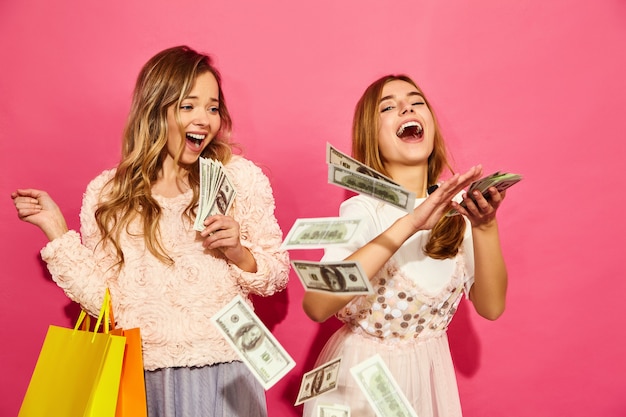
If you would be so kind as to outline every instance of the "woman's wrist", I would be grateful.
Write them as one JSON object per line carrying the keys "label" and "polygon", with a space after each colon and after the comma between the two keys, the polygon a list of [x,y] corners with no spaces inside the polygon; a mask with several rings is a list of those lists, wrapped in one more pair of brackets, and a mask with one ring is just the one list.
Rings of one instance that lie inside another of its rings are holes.
{"label": "woman's wrist", "polygon": [[65,222],[55,224],[45,228],[43,231],[47,238],[52,241],[64,235],[69,230]]}
{"label": "woman's wrist", "polygon": [[473,234],[480,233],[488,233],[493,232],[497,233],[498,229],[498,225],[495,216],[494,218],[490,220],[487,222],[475,225],[472,225],[472,230]]}

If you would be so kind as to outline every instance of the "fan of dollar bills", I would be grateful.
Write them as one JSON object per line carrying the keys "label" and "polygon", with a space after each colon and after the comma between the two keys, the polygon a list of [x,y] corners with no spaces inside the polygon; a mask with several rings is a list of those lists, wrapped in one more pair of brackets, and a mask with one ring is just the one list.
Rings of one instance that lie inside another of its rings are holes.
{"label": "fan of dollar bills", "polygon": [[[479,191],[487,199],[491,198],[488,189],[493,186],[500,192],[505,190],[518,182],[522,179],[522,175],[503,172],[499,171],[476,181],[472,183],[468,189],[467,193],[471,197],[474,191]],[[459,214],[457,210],[453,209],[446,214],[446,216],[453,216]],[[465,203],[462,201],[461,206],[465,208]]]}
{"label": "fan of dollar bills", "polygon": [[200,179],[200,186],[199,205],[194,225],[194,230],[201,231],[204,229],[204,220],[209,216],[216,214],[226,214],[232,205],[236,195],[236,192],[230,180],[226,174],[223,164],[219,161],[202,157],[199,159]]}

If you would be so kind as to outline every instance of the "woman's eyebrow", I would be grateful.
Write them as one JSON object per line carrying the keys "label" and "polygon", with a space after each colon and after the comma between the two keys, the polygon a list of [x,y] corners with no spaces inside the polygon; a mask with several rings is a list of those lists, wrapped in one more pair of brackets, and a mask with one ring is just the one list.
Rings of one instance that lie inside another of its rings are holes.
{"label": "woman's eyebrow", "polygon": [[[407,97],[418,96],[423,98],[422,94],[418,92],[414,91],[407,94]],[[385,101],[386,100],[393,99],[396,97],[393,95],[389,95],[381,98],[380,101],[381,102]]]}
{"label": "woman's eyebrow", "polygon": [[[186,96],[184,99],[198,100],[199,98],[198,96],[190,95],[191,96]],[[210,100],[211,102],[215,102],[219,103],[219,99],[211,97]]]}

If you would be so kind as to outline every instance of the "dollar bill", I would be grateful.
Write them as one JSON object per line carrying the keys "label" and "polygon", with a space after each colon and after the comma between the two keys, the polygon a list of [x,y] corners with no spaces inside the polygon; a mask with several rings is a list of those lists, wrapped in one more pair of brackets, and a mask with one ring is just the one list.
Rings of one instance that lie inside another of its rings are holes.
{"label": "dollar bill", "polygon": [[248,367],[252,373],[266,390],[271,387],[295,367],[295,362],[252,310],[248,304],[241,296],[237,296],[210,319],[223,335],[231,347],[237,352],[241,359]]}
{"label": "dollar bill", "polygon": [[218,214],[225,215],[230,208],[236,195],[236,192],[228,176],[224,174],[220,178],[219,183],[216,187],[216,191],[213,197],[213,202],[207,216]]}
{"label": "dollar bill", "polygon": [[327,392],[334,391],[337,387],[337,382],[339,370],[341,362],[341,358],[336,358],[304,374],[302,379],[298,396],[294,405],[298,405],[302,403]]}
{"label": "dollar bill", "polygon": [[362,223],[361,219],[356,219],[336,217],[326,217],[322,218],[302,218],[296,220],[281,245],[281,249],[306,249],[323,248],[328,246],[348,244],[356,235]]}
{"label": "dollar bill", "polygon": [[226,174],[223,164],[219,161],[202,157],[199,159],[200,179],[200,186],[198,206],[196,218],[194,224],[194,230],[201,231],[205,228],[203,224],[207,217],[217,214],[226,214],[232,205],[236,196],[236,192],[232,183]]}
{"label": "dollar bill", "polygon": [[321,404],[317,406],[317,412],[316,417],[350,417],[350,407],[345,405],[336,404],[332,405]]}
{"label": "dollar bill", "polygon": [[302,284],[307,291],[330,292],[336,294],[345,294],[356,295],[373,294],[373,289],[371,284],[358,261],[324,262],[303,261],[294,260],[291,263],[294,270],[297,274]]}
{"label": "dollar bill", "polygon": [[[487,199],[491,198],[488,189],[493,186],[500,192],[505,190],[522,180],[522,176],[518,174],[507,173],[499,171],[471,183],[467,192],[469,197],[473,199],[472,195],[474,191],[478,191]],[[458,210],[452,209],[445,216],[453,216],[459,214]],[[463,200],[460,205],[465,208],[467,206]]]}
{"label": "dollar bill", "polygon": [[352,375],[378,417],[417,417],[416,413],[399,387],[381,357],[377,354],[351,368],[350,371]]}
{"label": "dollar bill", "polygon": [[384,181],[399,187],[400,185],[388,177],[384,175],[351,157],[341,152],[328,142],[327,147],[326,160],[327,164],[331,164],[339,166],[351,171],[366,175],[373,178]]}
{"label": "dollar bill", "polygon": [[338,186],[355,192],[361,194],[368,195],[385,203],[390,204],[402,210],[409,212],[414,209],[415,201],[415,193],[409,191],[401,187],[343,168],[339,166],[330,164],[328,175],[328,182]]}

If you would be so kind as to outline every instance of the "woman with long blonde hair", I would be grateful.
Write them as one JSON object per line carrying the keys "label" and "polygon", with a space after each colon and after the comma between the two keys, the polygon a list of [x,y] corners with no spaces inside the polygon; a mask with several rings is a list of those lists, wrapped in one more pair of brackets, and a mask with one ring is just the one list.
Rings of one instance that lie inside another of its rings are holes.
{"label": "woman with long blonde hair", "polygon": [[[467,295],[480,315],[491,320],[498,318],[504,310],[507,282],[507,273],[499,242],[496,212],[505,195],[492,186],[486,199],[482,194],[468,195],[461,191],[482,175],[482,167],[476,166],[461,174],[454,174],[445,181],[440,178],[445,170],[451,170],[442,136],[432,109],[421,89],[409,77],[389,75],[378,79],[367,88],[356,107],[353,124],[352,153],[354,158],[392,179],[417,196],[414,210],[408,213],[364,195],[354,196],[341,204],[340,215],[347,218],[361,218],[365,225],[349,246],[325,250],[323,261],[358,260],[374,288],[374,294],[357,296],[337,295],[331,293],[305,292],[303,308],[310,318],[320,323],[335,314],[345,324],[329,339],[318,358],[316,367],[341,356],[342,360],[337,388],[304,404],[304,416],[313,417],[319,404],[348,404],[353,417],[374,416],[374,412],[350,372],[350,368],[378,354],[419,417],[461,417],[461,407],[446,334],[447,327],[463,294]],[[456,209],[461,215],[445,216],[450,208]],[[461,206],[456,198],[464,199],[465,207]]]}
{"label": "woman with long blonde hair", "polygon": [[[288,254],[279,248],[283,236],[274,214],[275,204],[269,180],[255,164],[233,152],[230,141],[231,121],[222,89],[220,75],[209,57],[184,45],[159,52],[144,65],[138,77],[124,134],[121,160],[115,169],[105,171],[90,182],[84,195],[80,217],[81,233],[69,230],[58,207],[46,192],[32,189],[18,189],[12,195],[19,218],[40,227],[50,241],[40,252],[54,280],[71,299],[93,314],[99,310],[107,286],[110,290],[117,325],[122,328],[140,328],[143,341],[143,355],[149,416],[267,416],[264,390],[211,323],[210,318],[237,295],[247,298],[250,293],[267,296],[284,289],[288,278]],[[201,231],[194,230],[200,192],[199,157],[219,161],[236,192],[228,211],[218,210],[203,221]]]}

